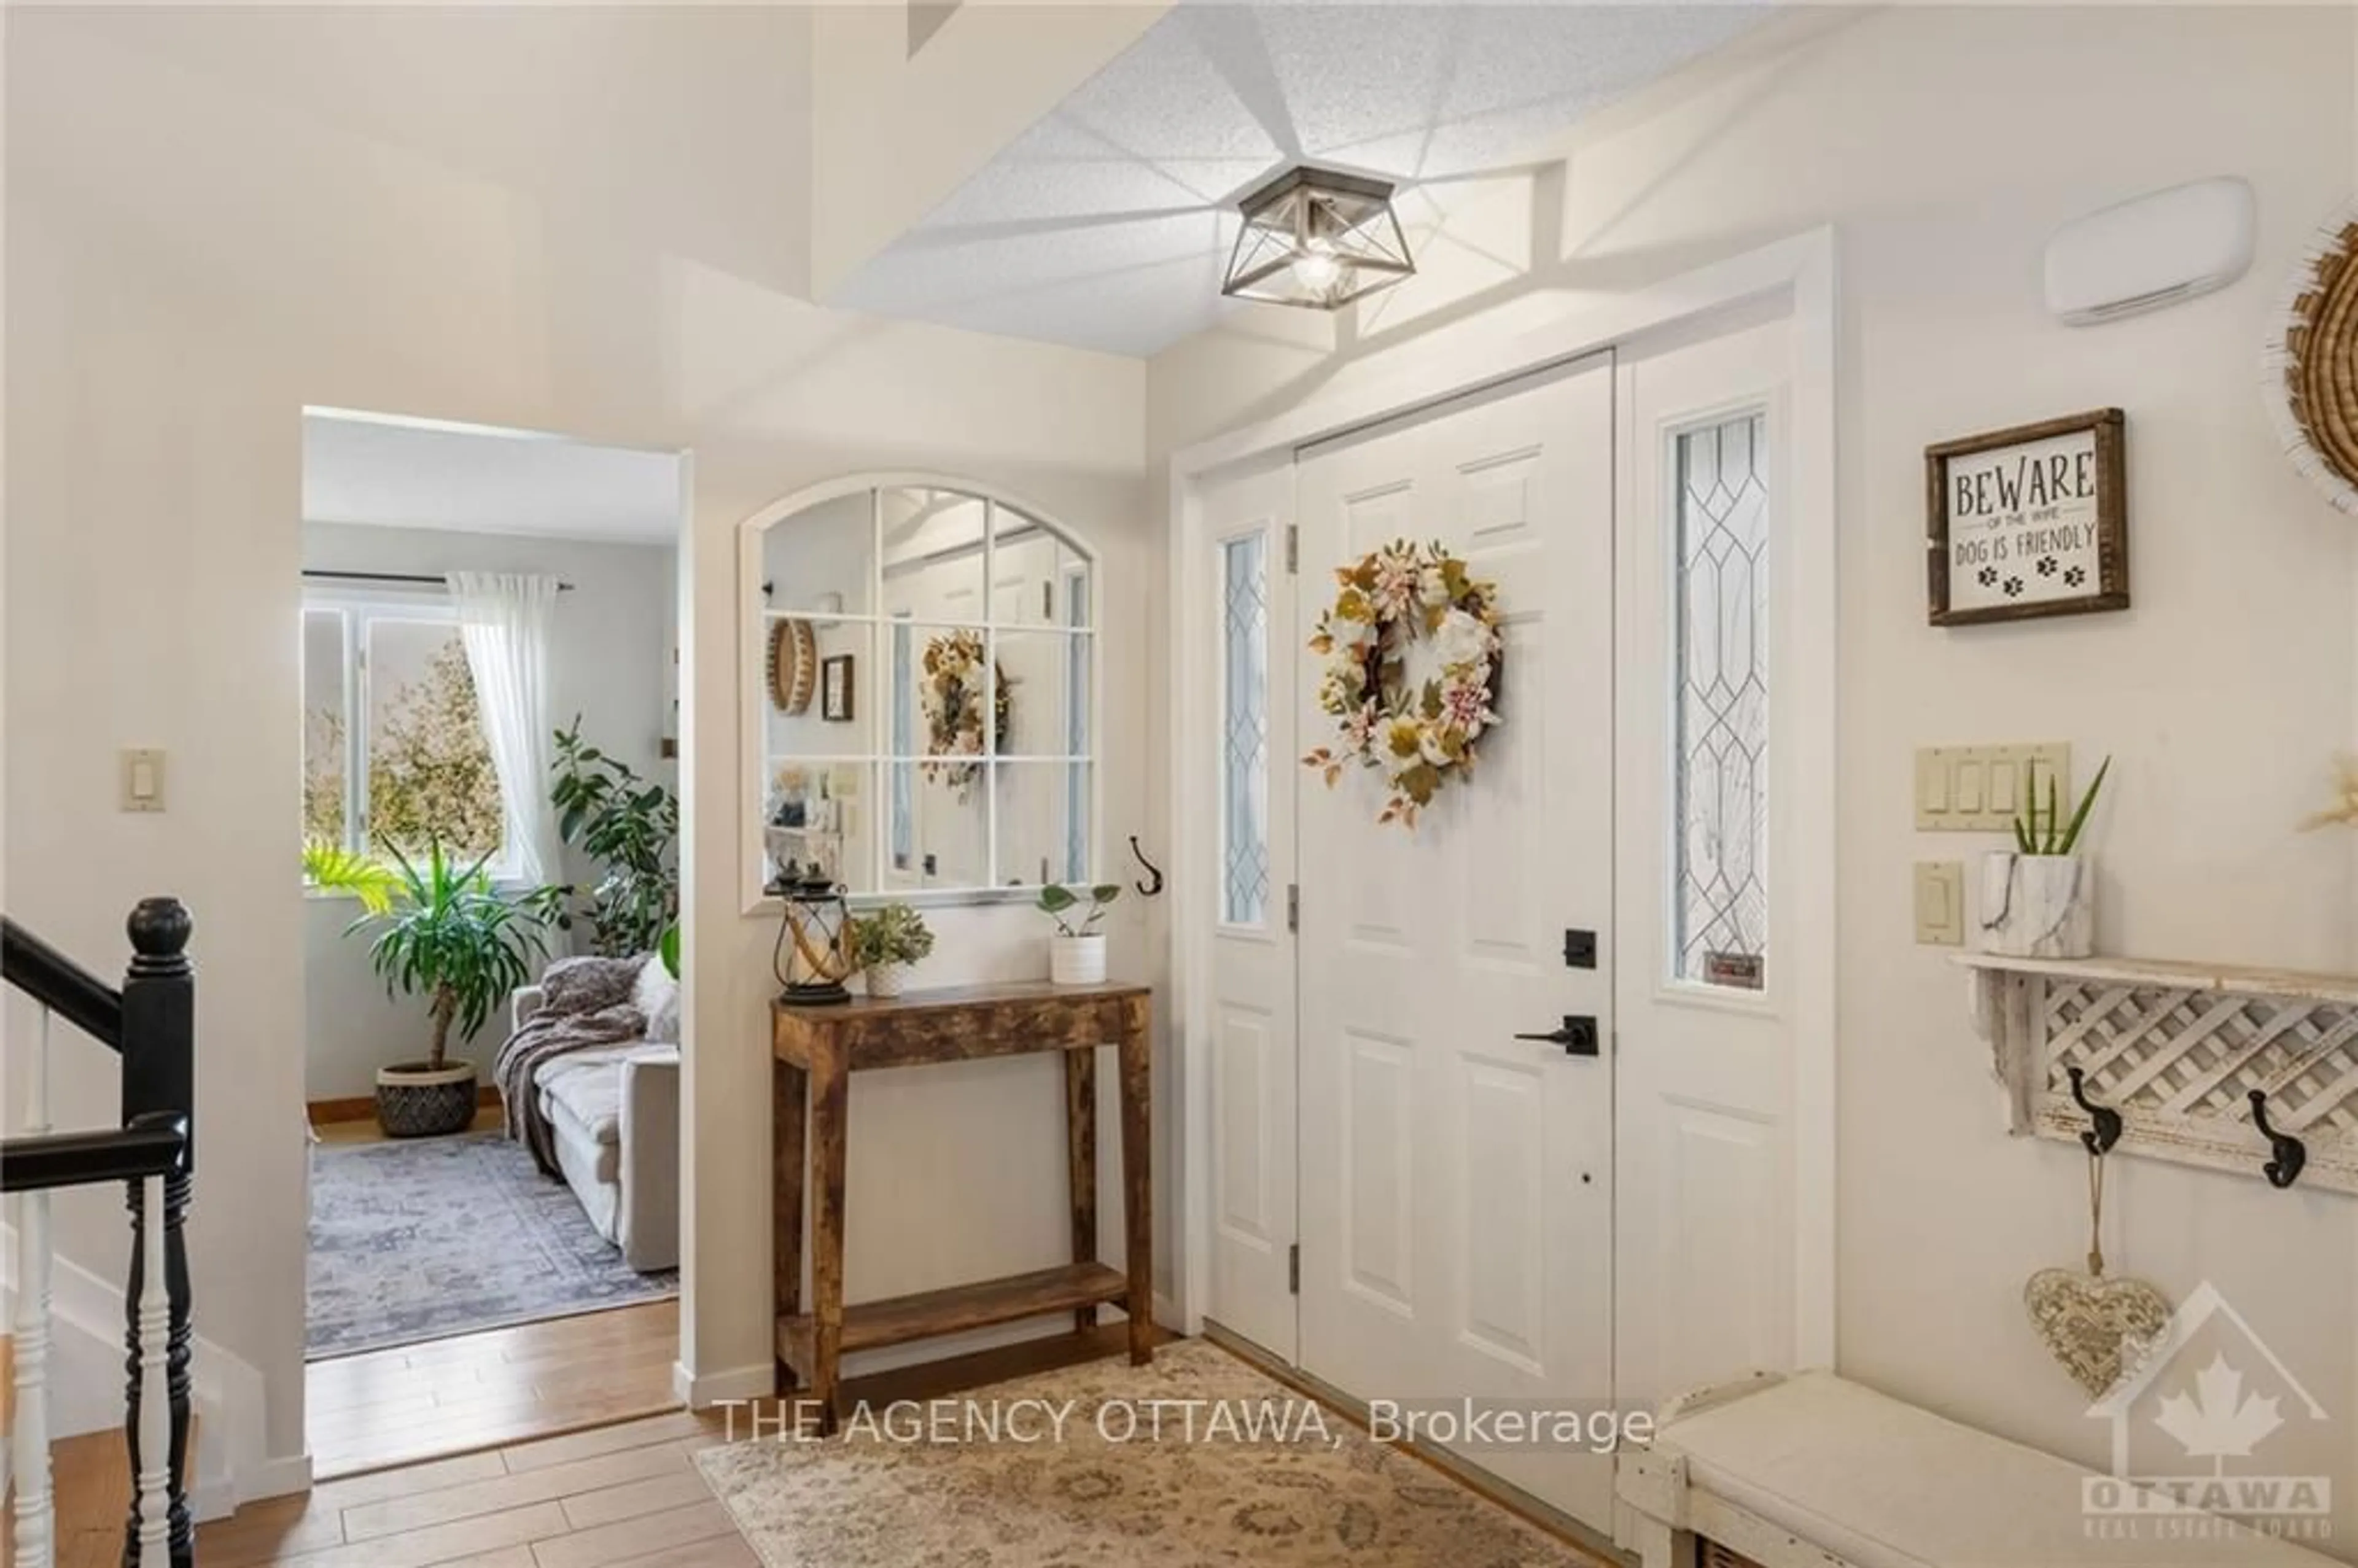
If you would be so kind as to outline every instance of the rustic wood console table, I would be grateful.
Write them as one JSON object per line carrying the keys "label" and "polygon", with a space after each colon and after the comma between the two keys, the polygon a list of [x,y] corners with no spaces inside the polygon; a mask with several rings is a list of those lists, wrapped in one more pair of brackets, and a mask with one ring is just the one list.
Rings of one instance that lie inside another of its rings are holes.
{"label": "rustic wood console table", "polygon": [[[827,1426],[835,1420],[841,1355],[1057,1312],[1073,1311],[1077,1331],[1091,1328],[1098,1304],[1120,1303],[1128,1314],[1130,1360],[1144,1365],[1152,1355],[1151,990],[1132,984],[1063,987],[1029,982],[912,992],[893,1000],[859,1000],[826,1007],[773,1003],[775,1341],[781,1396],[806,1387]],[[843,1287],[849,1078],[855,1072],[1049,1051],[1063,1053],[1072,1256],[1070,1264],[980,1283],[845,1307]],[[1096,1046],[1118,1046],[1127,1272],[1098,1261]],[[806,1167],[810,1184],[812,1302],[805,1312],[801,1291]]]}

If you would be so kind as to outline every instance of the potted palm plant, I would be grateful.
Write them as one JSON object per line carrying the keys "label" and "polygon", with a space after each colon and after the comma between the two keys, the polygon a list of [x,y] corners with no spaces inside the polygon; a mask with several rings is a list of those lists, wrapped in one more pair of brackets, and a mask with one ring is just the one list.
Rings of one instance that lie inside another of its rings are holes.
{"label": "potted palm plant", "polygon": [[380,1068],[375,1091],[378,1119],[387,1136],[437,1136],[462,1130],[471,1123],[477,1104],[477,1065],[448,1054],[454,1029],[460,1041],[471,1038],[509,994],[529,979],[534,960],[546,955],[547,927],[560,915],[564,888],[545,887],[515,894],[499,892],[486,871],[489,855],[462,866],[435,842],[421,863],[390,850],[390,863],[343,854],[305,856],[315,884],[361,897],[364,912],[345,933],[373,932],[371,962],[391,996],[421,995],[427,999],[430,1030],[425,1057]]}
{"label": "potted palm plant", "polygon": [[853,961],[862,968],[867,994],[872,999],[890,1000],[903,994],[908,968],[932,953],[936,939],[920,913],[907,903],[893,902],[883,905],[871,914],[854,917],[849,935]]}

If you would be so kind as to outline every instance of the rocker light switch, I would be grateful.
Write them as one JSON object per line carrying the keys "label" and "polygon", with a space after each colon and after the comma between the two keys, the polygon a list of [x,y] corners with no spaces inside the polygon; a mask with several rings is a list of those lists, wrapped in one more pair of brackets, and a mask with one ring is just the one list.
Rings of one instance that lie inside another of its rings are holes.
{"label": "rocker light switch", "polygon": [[2025,804],[2027,784],[2043,805],[2048,780],[2053,779],[2060,795],[2070,795],[2070,745],[2058,742],[1920,748],[1915,758],[1915,817],[1918,830],[2006,832]]}
{"label": "rocker light switch", "polygon": [[1929,945],[1963,946],[1963,939],[1962,862],[1917,862],[1914,868],[1915,935],[1917,943]]}
{"label": "rocker light switch", "polygon": [[165,753],[159,749],[129,749],[122,753],[122,794],[121,809],[126,812],[160,813],[165,809]]}

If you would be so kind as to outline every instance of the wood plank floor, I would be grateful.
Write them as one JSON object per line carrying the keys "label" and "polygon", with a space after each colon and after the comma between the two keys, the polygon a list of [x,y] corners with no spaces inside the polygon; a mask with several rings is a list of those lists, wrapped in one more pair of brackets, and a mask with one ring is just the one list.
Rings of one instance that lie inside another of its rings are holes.
{"label": "wood plank floor", "polygon": [[692,1465],[692,1452],[722,1439],[719,1422],[676,1411],[638,1421],[322,1483],[306,1497],[269,1500],[199,1529],[198,1560],[211,1568],[756,1568],[759,1563]]}
{"label": "wood plank floor", "polygon": [[[692,1466],[692,1453],[726,1438],[720,1417],[673,1411],[321,1482],[308,1495],[255,1503],[199,1530],[198,1559],[211,1568],[760,1568]],[[876,1402],[938,1398],[1086,1360],[1127,1354],[1126,1327],[1117,1320],[1087,1336],[1063,1336],[847,1380],[846,1399]],[[59,1568],[109,1568],[120,1559],[122,1521],[130,1498],[120,1433],[103,1433],[58,1445]]]}
{"label": "wood plank floor", "polygon": [[[325,1483],[308,1497],[262,1503],[200,1530],[199,1557],[207,1568],[758,1568],[758,1561],[709,1494],[687,1456],[725,1438],[721,1418],[675,1411],[634,1422]],[[1126,1352],[1126,1331],[1117,1323],[1086,1337],[1067,1336],[849,1380],[847,1398],[877,1401],[940,1397],[1040,1370]]]}
{"label": "wood plank floor", "polygon": [[307,1373],[307,1423],[316,1476],[325,1478],[524,1441],[676,1408],[671,1378],[679,1345],[679,1303],[670,1299],[311,1363]]}

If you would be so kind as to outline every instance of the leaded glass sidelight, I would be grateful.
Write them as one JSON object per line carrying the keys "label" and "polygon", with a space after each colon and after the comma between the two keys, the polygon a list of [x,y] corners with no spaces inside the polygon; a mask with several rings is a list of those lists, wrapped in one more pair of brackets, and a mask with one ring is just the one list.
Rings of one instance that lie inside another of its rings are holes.
{"label": "leaded glass sidelight", "polygon": [[1755,990],[1764,984],[1768,929],[1768,567],[1769,513],[1766,415],[1754,412],[1676,436],[1673,453],[1677,539],[1675,685],[1676,760],[1673,910],[1678,978]]}
{"label": "leaded glass sidelight", "polygon": [[1257,532],[1223,544],[1222,849],[1223,921],[1234,925],[1258,925],[1263,922],[1269,885],[1266,534]]}

